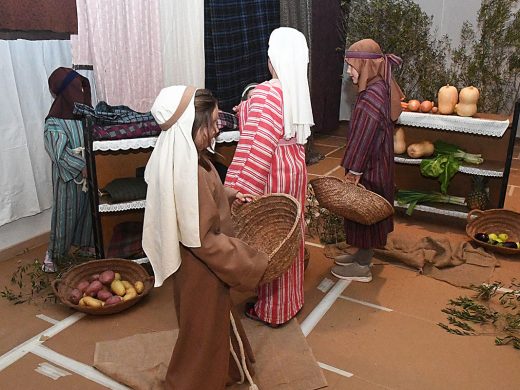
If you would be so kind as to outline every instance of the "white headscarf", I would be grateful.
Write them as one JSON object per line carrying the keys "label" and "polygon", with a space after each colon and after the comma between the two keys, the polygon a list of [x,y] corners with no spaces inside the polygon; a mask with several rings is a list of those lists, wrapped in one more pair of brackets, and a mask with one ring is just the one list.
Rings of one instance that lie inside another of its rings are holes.
{"label": "white headscarf", "polygon": [[[192,128],[195,116],[194,99],[195,88],[181,86],[171,86],[161,90],[150,111],[161,128],[171,126],[159,135],[156,145],[146,166],[145,179],[148,184],[144,220],[142,246],[154,270],[156,287],[161,286],[164,281],[179,268],[181,262],[179,242],[188,247],[200,247],[198,191],[198,153],[192,138]],[[186,95],[183,100],[189,103],[184,112],[176,112],[186,89]],[[170,126],[168,122],[174,114],[180,115],[178,120]]]}
{"label": "white headscarf", "polygon": [[286,27],[281,27],[274,30],[270,36],[268,54],[272,65],[276,72],[282,86],[284,111],[284,127],[285,129],[284,138],[289,139],[296,136],[297,143],[301,144],[305,144],[311,133],[309,128],[314,125],[307,74],[309,58],[308,48],[305,37],[302,33],[292,28]]}

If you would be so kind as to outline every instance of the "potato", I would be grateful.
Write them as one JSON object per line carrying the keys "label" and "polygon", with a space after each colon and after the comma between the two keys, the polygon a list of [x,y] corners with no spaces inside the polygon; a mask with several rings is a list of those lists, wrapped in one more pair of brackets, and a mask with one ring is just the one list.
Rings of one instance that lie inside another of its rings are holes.
{"label": "potato", "polygon": [[121,280],[121,276],[120,273],[115,272],[115,278],[114,276],[115,280]]}
{"label": "potato", "polygon": [[100,301],[105,301],[114,295],[109,291],[104,289],[101,289],[97,294],[97,299],[102,300]]}
{"label": "potato", "polygon": [[91,282],[92,282],[99,279],[99,274],[93,274],[89,277],[88,281]]}
{"label": "potato", "polygon": [[114,280],[111,284],[111,288],[112,292],[119,296],[121,296],[125,295],[126,291],[124,286],[122,282],[118,280]]}
{"label": "potato", "polygon": [[105,301],[105,306],[113,305],[118,303],[121,302],[122,302],[122,298],[120,296],[116,295],[113,296],[109,298]]}
{"label": "potato", "polygon": [[127,290],[131,288],[133,289],[134,287],[130,282],[126,280],[122,280],[121,282],[125,288]]}
{"label": "potato", "polygon": [[86,280],[85,280],[78,282],[77,289],[80,290],[83,294],[86,290],[90,284],[90,282]]}
{"label": "potato", "polygon": [[114,271],[110,270],[109,270],[102,272],[99,276],[99,280],[102,284],[106,285],[110,285],[110,283],[114,280],[115,276],[115,275]]}
{"label": "potato", "polygon": [[76,305],[79,304],[80,299],[81,299],[83,294],[82,293],[79,289],[74,289],[70,291],[68,300],[72,303]]}
{"label": "potato", "polygon": [[104,303],[102,301],[92,297],[88,296],[87,296],[83,298],[83,299],[87,307],[97,308],[101,308],[102,307]]}
{"label": "potato", "polygon": [[144,285],[142,281],[139,281],[135,282],[134,286],[137,293],[140,294],[144,291]]}
{"label": "potato", "polygon": [[85,293],[86,295],[91,297],[95,297],[100,290],[101,290],[103,286],[101,282],[98,280],[94,280],[96,281],[91,282],[87,289],[86,288]]}
{"label": "potato", "polygon": [[86,306],[86,304],[84,300],[84,296],[83,298],[81,298],[79,302],[79,306]]}
{"label": "potato", "polygon": [[132,289],[127,290],[127,293],[122,297],[123,301],[127,301],[136,298],[138,294],[137,294],[136,290],[132,288]]}

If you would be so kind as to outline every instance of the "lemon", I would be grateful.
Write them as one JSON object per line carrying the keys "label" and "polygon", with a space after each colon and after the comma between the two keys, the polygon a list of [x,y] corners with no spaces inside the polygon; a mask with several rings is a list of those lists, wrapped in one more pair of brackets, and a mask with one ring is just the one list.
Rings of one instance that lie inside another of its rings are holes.
{"label": "lemon", "polygon": [[497,241],[498,239],[498,235],[494,233],[492,233],[488,235],[489,239],[492,240]]}
{"label": "lemon", "polygon": [[506,233],[502,233],[498,235],[498,238],[503,241],[507,241],[508,239],[508,235]]}

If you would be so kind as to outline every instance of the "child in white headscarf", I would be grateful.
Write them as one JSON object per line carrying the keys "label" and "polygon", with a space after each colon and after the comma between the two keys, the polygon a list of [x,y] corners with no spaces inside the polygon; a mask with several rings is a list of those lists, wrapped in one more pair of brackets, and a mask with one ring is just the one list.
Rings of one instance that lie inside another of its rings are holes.
{"label": "child in white headscarf", "polygon": [[[306,40],[303,34],[292,28],[282,27],[274,30],[270,36],[268,54],[269,59],[268,64],[272,79],[257,86],[253,90],[249,99],[239,104],[239,123],[241,136],[226,177],[226,185],[244,193],[259,195],[274,193],[285,193],[291,195],[301,202],[302,208],[305,203],[307,180],[307,172],[305,162],[305,145],[313,122],[307,74],[309,56]],[[275,328],[293,318],[303,305],[304,240],[303,236],[297,258],[287,272],[279,278],[258,288],[258,299],[247,304],[245,314],[250,318],[261,321]]]}
{"label": "child in white headscarf", "polygon": [[234,201],[245,201],[245,196],[236,191],[224,188],[215,169],[204,152],[218,133],[217,123],[218,115],[217,101],[208,90],[197,90],[193,87],[173,86],[162,90],[150,110],[163,130],[146,168],[145,177],[148,184],[143,235],[143,247],[154,270],[156,286],[160,286],[166,278],[173,274],[175,305],[179,326],[179,333],[166,376],[166,388],[180,390],[223,389],[227,383],[242,382],[246,376],[253,388],[250,363],[254,361],[250,347],[238,317],[232,314],[230,288],[255,289],[267,266],[268,256],[250,247],[235,237],[230,215],[230,204]]}

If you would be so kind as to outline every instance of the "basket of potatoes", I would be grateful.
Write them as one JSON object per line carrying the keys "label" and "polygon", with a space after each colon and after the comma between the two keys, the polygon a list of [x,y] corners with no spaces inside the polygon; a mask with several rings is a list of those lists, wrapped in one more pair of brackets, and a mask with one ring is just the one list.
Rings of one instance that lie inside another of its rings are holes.
{"label": "basket of potatoes", "polygon": [[79,311],[95,315],[106,315],[120,312],[132,306],[149,293],[154,284],[154,278],[140,265],[130,260],[120,259],[101,259],[87,262],[74,267],[53,282],[52,286],[55,293],[62,303]]}

